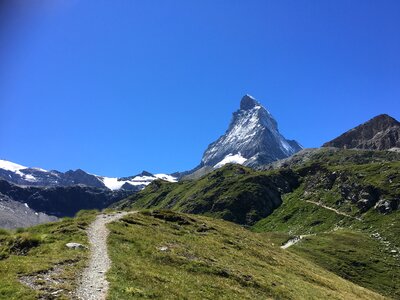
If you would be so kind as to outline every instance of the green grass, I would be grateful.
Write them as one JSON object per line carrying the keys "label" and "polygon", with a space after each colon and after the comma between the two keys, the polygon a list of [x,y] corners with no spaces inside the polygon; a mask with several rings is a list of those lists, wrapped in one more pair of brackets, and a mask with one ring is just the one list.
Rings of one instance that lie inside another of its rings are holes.
{"label": "green grass", "polygon": [[236,165],[228,165],[197,180],[187,180],[176,183],[171,183],[163,181],[155,181],[142,191],[119,203],[114,207],[121,208],[148,209],[146,208],[168,209],[188,213],[201,214],[226,220],[241,224],[251,225],[270,214],[281,202],[281,188],[277,182],[282,181],[284,185],[289,186],[297,183],[291,172],[262,172]]}
{"label": "green grass", "polygon": [[109,245],[112,267],[107,275],[110,282],[109,299],[283,299],[378,299],[382,297],[366,289],[361,288],[288,251],[282,250],[276,243],[284,238],[281,234],[275,235],[271,241],[271,235],[251,232],[235,224],[202,216],[188,215],[166,211],[147,212],[128,215],[120,220],[109,225],[110,230]]}
{"label": "green grass", "polygon": [[[63,290],[60,294],[60,299],[68,299],[68,293],[74,290],[77,276],[84,265],[88,255],[88,250],[71,250],[66,248],[65,244],[69,242],[76,242],[88,245],[87,241],[85,229],[94,218],[96,212],[80,212],[76,218],[66,218],[57,222],[39,225],[30,228],[13,231],[0,230],[0,299],[37,299],[42,296],[46,296],[50,292],[62,289]],[[59,266],[61,272],[57,273],[53,279],[60,280],[60,284],[56,286],[52,285],[47,282],[42,282],[44,288],[40,291],[32,289],[20,283],[19,278],[23,276],[33,275],[51,270],[55,266]]]}
{"label": "green grass", "polygon": [[369,289],[373,290],[395,299],[400,299],[400,285],[399,260],[391,255],[383,255],[386,251],[385,247],[380,243],[366,234],[361,232],[345,230],[339,230],[334,232],[318,234],[318,235],[306,237],[300,242],[290,248],[290,250],[343,277]]}
{"label": "green grass", "polygon": [[299,235],[310,234],[329,231],[337,227],[351,227],[355,221],[353,219],[340,215],[328,210],[307,202],[301,199],[300,195],[304,192],[300,189],[292,193],[284,196],[283,204],[268,217],[263,219],[255,224],[252,229],[257,232],[262,232],[266,231],[271,232],[282,232],[294,235]]}
{"label": "green grass", "polygon": [[[400,257],[394,258],[390,250],[398,250],[400,246],[400,211],[396,210],[386,214],[381,213],[372,208],[365,211],[359,207],[357,203],[343,197],[340,190],[345,186],[350,186],[350,197],[357,198],[360,191],[376,191],[382,199],[398,199],[400,190],[400,162],[393,162],[376,162],[368,164],[329,165],[328,163],[322,165],[311,163],[307,166],[299,167],[296,171],[303,174],[300,186],[292,192],[284,195],[282,205],[269,216],[256,223],[252,229],[257,232],[279,232],[290,235],[296,235],[317,234],[303,240],[292,248],[300,255],[314,261],[323,267],[339,275],[358,284],[394,298],[400,298],[399,289],[394,283],[400,280],[397,275],[400,271]],[[306,200],[320,202],[328,206],[353,217],[346,217],[329,210],[307,202]],[[377,232],[391,246],[385,246],[370,236]],[[334,231],[338,228],[343,228],[348,231]],[[307,169],[315,169],[309,173]],[[360,217],[361,221],[354,218]]]}
{"label": "green grass", "polygon": [[[256,171],[238,166],[225,166],[197,180],[174,183],[156,182],[137,195],[123,201],[120,205],[126,208],[149,209],[160,208],[205,215],[252,226],[254,232],[268,232],[272,241],[278,244],[294,235],[317,234],[314,238],[317,244],[320,234],[329,234],[340,227],[353,232],[358,237],[367,236],[368,245],[376,245],[376,241],[370,238],[371,234],[378,233],[386,241],[390,243],[390,247],[384,251],[371,251],[364,253],[372,258],[366,262],[367,267],[376,268],[377,272],[359,272],[356,265],[348,264],[346,268],[346,277],[354,282],[367,286],[387,295],[395,292],[381,283],[387,280],[386,275],[380,276],[378,272],[392,274],[381,264],[372,264],[374,260],[389,261],[393,259],[390,250],[400,248],[400,212],[398,208],[400,196],[400,154],[386,151],[370,151],[327,149],[321,149],[314,152],[308,157],[294,157],[284,164],[284,168],[265,171]],[[336,238],[331,252],[327,251],[324,256],[319,256],[321,265],[344,277],[345,273],[334,267],[336,249],[341,249],[345,240]],[[382,206],[379,211],[374,206],[384,201],[388,202],[392,209],[386,212]],[[316,202],[338,211],[346,216],[339,214],[309,202]],[[351,274],[356,274],[353,280]],[[395,271],[400,272],[398,266]]]}

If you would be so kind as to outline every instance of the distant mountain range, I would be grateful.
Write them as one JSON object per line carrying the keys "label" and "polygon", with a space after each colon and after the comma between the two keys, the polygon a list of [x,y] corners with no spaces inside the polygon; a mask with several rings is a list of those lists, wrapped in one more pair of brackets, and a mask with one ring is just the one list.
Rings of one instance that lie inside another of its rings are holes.
{"label": "distant mountain range", "polygon": [[177,180],[173,176],[165,174],[154,174],[144,171],[140,174],[133,176],[121,178],[117,178],[101,176],[90,174],[80,169],[74,170],[70,170],[64,173],[54,170],[49,171],[39,168],[26,167],[6,160],[0,160],[0,178],[1,178],[17,185],[51,187],[62,187],[78,185],[83,185],[91,187],[113,190],[122,189],[132,191],[137,191],[142,189],[152,181],[157,179],[161,179],[173,182]]}
{"label": "distant mountain range", "polygon": [[7,228],[24,227],[55,220],[59,217],[73,216],[81,209],[104,209],[113,203],[123,199],[135,192],[139,191],[156,179],[166,180],[172,182],[177,181],[173,176],[164,174],[154,174],[144,171],[140,174],[134,176],[119,178],[101,176],[90,174],[80,169],[63,172],[53,170],[49,171],[39,168],[26,167],[6,160],[0,160],[0,227]]}

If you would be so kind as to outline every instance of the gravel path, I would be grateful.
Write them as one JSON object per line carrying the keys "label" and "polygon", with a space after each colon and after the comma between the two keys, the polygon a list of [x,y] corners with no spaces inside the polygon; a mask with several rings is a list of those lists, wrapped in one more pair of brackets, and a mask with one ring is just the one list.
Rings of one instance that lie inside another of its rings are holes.
{"label": "gravel path", "polygon": [[111,222],[116,221],[125,216],[129,212],[121,212],[113,214],[102,214],[96,217],[95,221],[89,226],[88,233],[91,254],[89,264],[84,270],[82,275],[81,282],[77,289],[76,294],[77,298],[83,300],[101,300],[106,298],[108,287],[108,282],[106,279],[106,273],[110,267],[111,263],[107,251],[107,237],[109,232],[105,225]]}
{"label": "gravel path", "polygon": [[289,240],[283,245],[279,248],[286,249],[296,244],[302,239],[303,239],[304,235],[299,235],[301,236],[297,236]]}

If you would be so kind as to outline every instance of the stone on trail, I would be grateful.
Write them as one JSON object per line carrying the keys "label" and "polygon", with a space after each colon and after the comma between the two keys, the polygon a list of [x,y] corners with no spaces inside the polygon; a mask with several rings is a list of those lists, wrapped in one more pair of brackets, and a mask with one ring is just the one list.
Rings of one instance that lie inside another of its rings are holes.
{"label": "stone on trail", "polygon": [[67,248],[72,249],[78,249],[85,248],[82,244],[71,242],[72,243],[67,243],[66,246]]}

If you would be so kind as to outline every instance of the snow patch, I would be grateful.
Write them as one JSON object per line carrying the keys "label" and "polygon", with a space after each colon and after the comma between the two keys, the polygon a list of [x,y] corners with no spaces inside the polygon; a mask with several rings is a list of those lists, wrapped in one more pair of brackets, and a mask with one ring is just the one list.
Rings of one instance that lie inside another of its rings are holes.
{"label": "snow patch", "polygon": [[49,172],[46,170],[41,168],[36,167],[32,168],[32,169],[43,172]]}
{"label": "snow patch", "polygon": [[120,189],[125,182],[121,181],[118,181],[118,178],[100,177],[105,186],[111,190],[116,190]]}
{"label": "snow patch", "polygon": [[122,180],[118,178],[114,178],[98,176],[99,179],[103,182],[106,187],[112,190],[117,190],[121,188],[125,183],[129,184],[133,186],[141,186],[143,187],[148,185],[153,181],[157,179],[161,179],[172,182],[177,182],[177,178],[174,177],[170,175],[164,174],[156,174],[153,176],[137,176],[129,180]]}
{"label": "snow patch", "polygon": [[24,179],[31,182],[36,182],[37,180],[38,179],[33,176],[34,175],[28,174],[24,174]]}
{"label": "snow patch", "polygon": [[246,94],[246,96],[254,100],[256,100],[254,97],[249,94]]}
{"label": "snow patch", "polygon": [[233,154],[229,154],[222,160],[214,166],[215,169],[219,168],[229,163],[239,164],[243,164],[247,159],[240,155],[242,154],[239,153],[234,155]]}
{"label": "snow patch", "polygon": [[21,176],[25,175],[19,171],[28,168],[26,167],[9,161],[4,160],[0,160],[0,168],[5,170],[13,172]]}
{"label": "snow patch", "polygon": [[176,182],[178,181],[177,178],[170,175],[164,174],[155,174],[154,176],[158,179],[166,180],[167,181],[172,182]]}

